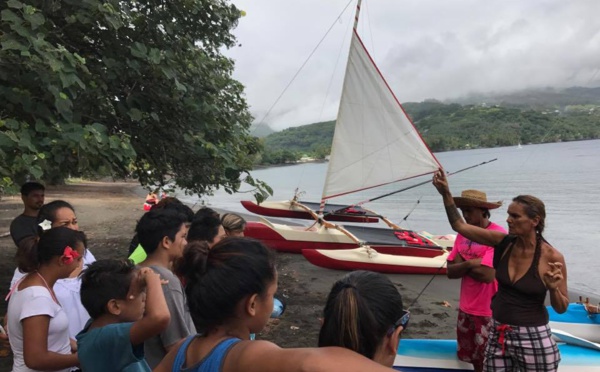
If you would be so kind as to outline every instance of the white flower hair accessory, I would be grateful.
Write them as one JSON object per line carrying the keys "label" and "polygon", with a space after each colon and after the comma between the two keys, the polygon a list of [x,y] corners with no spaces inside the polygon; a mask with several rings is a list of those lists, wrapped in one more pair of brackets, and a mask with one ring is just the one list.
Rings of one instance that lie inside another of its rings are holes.
{"label": "white flower hair accessory", "polygon": [[51,221],[50,221],[46,219],[44,221],[38,224],[42,229],[44,231],[51,229],[51,225],[52,225]]}

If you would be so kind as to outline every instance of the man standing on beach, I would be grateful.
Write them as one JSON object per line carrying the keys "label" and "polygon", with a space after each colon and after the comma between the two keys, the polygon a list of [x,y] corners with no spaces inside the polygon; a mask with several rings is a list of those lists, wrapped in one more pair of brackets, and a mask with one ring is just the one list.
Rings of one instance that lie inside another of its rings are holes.
{"label": "man standing on beach", "polygon": [[[460,300],[457,324],[457,355],[460,360],[473,364],[474,370],[479,372],[483,370],[484,353],[487,343],[492,314],[491,309],[491,299],[498,290],[493,263],[494,248],[470,241],[459,234],[456,239],[452,251],[448,257],[447,277],[451,279],[462,279],[461,283]],[[504,228],[490,221],[490,209],[495,209],[501,206],[501,202],[488,202],[485,192],[475,190],[464,190],[460,197],[455,197],[454,201],[457,207],[461,209],[465,221],[469,224],[492,230],[506,232]]]}
{"label": "man standing on beach", "polygon": [[45,188],[42,184],[35,182],[27,182],[21,186],[20,192],[24,207],[23,213],[17,217],[11,222],[10,229],[10,234],[16,246],[19,247],[20,242],[27,237],[37,235],[37,218],[40,208],[44,205]]}

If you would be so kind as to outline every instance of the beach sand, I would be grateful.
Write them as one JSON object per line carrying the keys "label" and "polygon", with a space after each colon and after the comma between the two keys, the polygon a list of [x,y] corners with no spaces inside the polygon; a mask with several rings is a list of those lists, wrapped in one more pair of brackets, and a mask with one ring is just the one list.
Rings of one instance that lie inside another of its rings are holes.
{"label": "beach sand", "polygon": [[[142,206],[145,194],[136,182],[84,182],[58,187],[49,187],[46,192],[46,202],[63,198],[75,207],[81,230],[85,231],[89,240],[89,247],[97,259],[108,258],[125,258],[137,219],[143,214]],[[302,255],[278,253],[279,288],[278,293],[287,304],[286,312],[281,319],[272,320],[256,338],[270,340],[283,347],[316,346],[324,302],[332,284],[347,272],[319,268],[306,261]],[[388,275],[403,296],[405,307],[411,307],[411,322],[403,337],[410,338],[455,338],[455,321],[458,307],[459,281],[447,279],[444,275]],[[15,268],[14,257],[16,248],[8,235],[0,239],[0,288],[6,293]],[[0,201],[0,235],[8,231],[11,220],[22,212],[22,204],[19,196],[9,196]],[[11,371],[11,355],[0,359],[0,371]],[[5,314],[7,302],[1,301],[0,312]],[[257,217],[245,215],[249,220]]]}

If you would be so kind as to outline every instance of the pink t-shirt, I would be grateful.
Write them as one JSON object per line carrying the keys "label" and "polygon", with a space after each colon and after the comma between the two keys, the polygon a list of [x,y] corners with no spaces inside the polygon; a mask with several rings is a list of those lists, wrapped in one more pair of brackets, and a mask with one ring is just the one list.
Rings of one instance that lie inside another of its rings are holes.
{"label": "pink t-shirt", "polygon": [[[478,281],[467,275],[462,278],[461,284],[460,299],[459,307],[462,311],[469,314],[479,316],[491,316],[492,312],[490,306],[492,298],[498,290],[498,285],[496,279],[491,283],[485,283]],[[466,261],[471,259],[482,258],[481,265],[493,267],[493,260],[494,248],[473,242],[458,234],[455,241],[453,248],[447,260],[453,262],[458,253]],[[492,222],[488,225],[487,229],[506,233],[506,230],[501,226]]]}

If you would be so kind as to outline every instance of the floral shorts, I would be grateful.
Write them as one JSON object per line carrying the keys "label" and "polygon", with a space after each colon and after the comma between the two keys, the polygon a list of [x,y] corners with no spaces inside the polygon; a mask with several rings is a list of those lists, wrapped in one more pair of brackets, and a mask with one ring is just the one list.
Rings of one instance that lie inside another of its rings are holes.
{"label": "floral shorts", "polygon": [[457,324],[457,355],[460,360],[473,364],[476,371],[481,371],[483,367],[484,356],[492,320],[492,317],[479,316],[468,314],[459,309]]}

